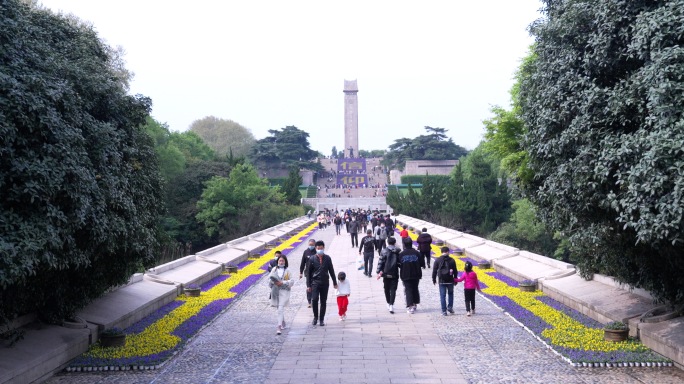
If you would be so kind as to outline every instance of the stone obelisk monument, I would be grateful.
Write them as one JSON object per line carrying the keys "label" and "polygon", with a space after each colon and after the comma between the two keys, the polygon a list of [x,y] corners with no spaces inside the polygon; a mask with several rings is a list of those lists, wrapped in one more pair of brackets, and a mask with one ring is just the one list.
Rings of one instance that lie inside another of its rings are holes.
{"label": "stone obelisk monument", "polygon": [[346,158],[355,157],[359,157],[358,132],[358,103],[357,92],[358,94],[357,80],[344,80],[344,110],[345,146],[344,153]]}

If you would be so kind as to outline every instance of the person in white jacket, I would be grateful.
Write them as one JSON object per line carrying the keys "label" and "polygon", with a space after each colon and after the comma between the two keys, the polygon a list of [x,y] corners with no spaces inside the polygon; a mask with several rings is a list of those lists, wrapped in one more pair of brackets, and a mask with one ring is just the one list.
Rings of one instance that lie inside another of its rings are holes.
{"label": "person in white jacket", "polygon": [[336,297],[337,297],[338,311],[340,321],[346,320],[346,315],[348,304],[348,298],[350,295],[350,286],[349,282],[346,278],[346,272],[340,271],[338,275],[338,285],[335,291]]}
{"label": "person in white jacket", "polygon": [[272,269],[269,275],[269,285],[272,289],[271,294],[271,306],[277,307],[277,329],[276,334],[280,335],[286,326],[284,318],[284,308],[289,302],[291,289],[295,282],[294,276],[287,266],[289,266],[287,258],[285,255],[280,255],[277,260],[277,267]]}

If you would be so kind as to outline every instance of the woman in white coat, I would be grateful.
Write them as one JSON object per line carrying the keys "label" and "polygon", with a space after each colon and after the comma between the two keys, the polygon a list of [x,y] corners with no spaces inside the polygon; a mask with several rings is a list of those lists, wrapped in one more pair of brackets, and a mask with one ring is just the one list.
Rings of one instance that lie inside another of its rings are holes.
{"label": "woman in white coat", "polygon": [[272,269],[269,276],[269,284],[272,290],[271,293],[271,306],[276,307],[277,309],[277,329],[276,333],[280,335],[286,326],[284,319],[284,307],[289,303],[290,293],[291,289],[295,282],[292,272],[288,268],[289,264],[286,256],[280,255],[277,260],[277,267]]}

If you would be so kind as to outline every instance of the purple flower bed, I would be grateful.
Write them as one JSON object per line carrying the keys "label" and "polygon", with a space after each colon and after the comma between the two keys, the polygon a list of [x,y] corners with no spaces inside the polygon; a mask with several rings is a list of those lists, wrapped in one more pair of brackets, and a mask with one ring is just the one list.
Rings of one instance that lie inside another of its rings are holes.
{"label": "purple flower bed", "polygon": [[502,282],[503,282],[512,287],[519,287],[519,283],[515,280],[507,276],[497,272],[487,272],[488,275],[493,277]]}
{"label": "purple flower bed", "polygon": [[585,315],[580,312],[570,308],[559,302],[547,296],[540,296],[535,298],[536,299],[557,310],[563,313],[573,319],[577,321],[590,328],[601,329],[603,328],[603,324]]}
{"label": "purple flower bed", "polygon": [[241,269],[245,267],[253,262],[253,260],[246,260],[238,264],[237,265],[238,269]]}
{"label": "purple flower bed", "polygon": [[478,266],[479,264],[479,262],[471,258],[467,257],[460,257],[459,259],[464,262],[470,261],[473,266]]}
{"label": "purple flower bed", "polygon": [[536,334],[539,335],[546,329],[551,329],[552,327],[547,323],[526,309],[523,308],[507,297],[499,296],[492,296],[485,294],[490,300],[503,309],[520,322]]}
{"label": "purple flower bed", "polygon": [[667,362],[669,360],[651,351],[643,352],[615,351],[611,352],[591,351],[587,351],[557,346],[553,346],[555,350],[571,360],[573,362],[593,362],[616,363],[639,362],[649,361],[654,362]]}
{"label": "purple flower bed", "polygon": [[139,333],[143,331],[149,326],[167,315],[175,309],[179,307],[185,303],[185,301],[175,300],[171,302],[161,307],[161,308],[132,325],[123,330],[125,334],[135,334]]}
{"label": "purple flower bed", "polygon": [[220,275],[216,277],[201,285],[202,292],[203,291],[207,291],[209,290],[220,283],[224,281],[230,277],[230,275]]}
{"label": "purple flower bed", "polygon": [[159,353],[146,356],[138,356],[134,357],[113,359],[85,357],[81,356],[71,361],[70,366],[73,367],[94,367],[115,366],[119,367],[126,366],[153,366],[162,363],[173,355],[175,349],[170,350]]}
{"label": "purple flower bed", "polygon": [[262,277],[262,275],[250,275],[243,280],[231,289],[231,291],[239,295],[245,291],[250,287]]}
{"label": "purple flower bed", "polygon": [[171,334],[181,338],[183,343],[195,334],[205,325],[229,305],[233,301],[233,297],[228,299],[222,299],[213,301],[204,307],[195,315],[191,317],[175,329]]}

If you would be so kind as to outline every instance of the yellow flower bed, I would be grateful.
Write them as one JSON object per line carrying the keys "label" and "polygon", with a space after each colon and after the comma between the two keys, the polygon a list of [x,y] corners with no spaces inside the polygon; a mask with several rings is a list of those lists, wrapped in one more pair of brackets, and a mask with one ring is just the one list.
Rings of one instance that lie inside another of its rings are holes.
{"label": "yellow flower bed", "polygon": [[[541,292],[523,292],[485,273],[478,273],[478,279],[488,287],[482,291],[488,295],[506,297],[549,324],[553,328],[544,330],[541,335],[546,338],[554,345],[562,347],[588,351],[610,352],[617,351],[644,351],[649,350],[639,342],[630,340],[622,342],[612,342],[603,340],[603,330],[588,327],[576,320],[535,298],[545,295]],[[456,262],[458,270],[464,270],[465,262],[459,258],[452,256]],[[441,255],[441,248],[432,244],[432,248],[436,255]],[[481,269],[475,266],[476,270],[483,272],[493,272],[493,269]],[[410,232],[411,239],[416,240],[417,236]]]}
{"label": "yellow flower bed", "polygon": [[89,357],[113,359],[131,357],[146,356],[166,351],[176,347],[181,342],[180,338],[171,334],[174,330],[209,304],[217,300],[232,298],[237,294],[229,291],[235,286],[251,275],[259,275],[265,273],[261,267],[267,262],[274,258],[276,250],[283,250],[290,247],[318,225],[313,224],[271,250],[209,290],[201,293],[200,297],[187,297],[183,295],[175,299],[185,303],[151,325],[139,334],[127,335],[126,346],[119,348],[102,348],[97,344],[93,346],[87,354]]}

